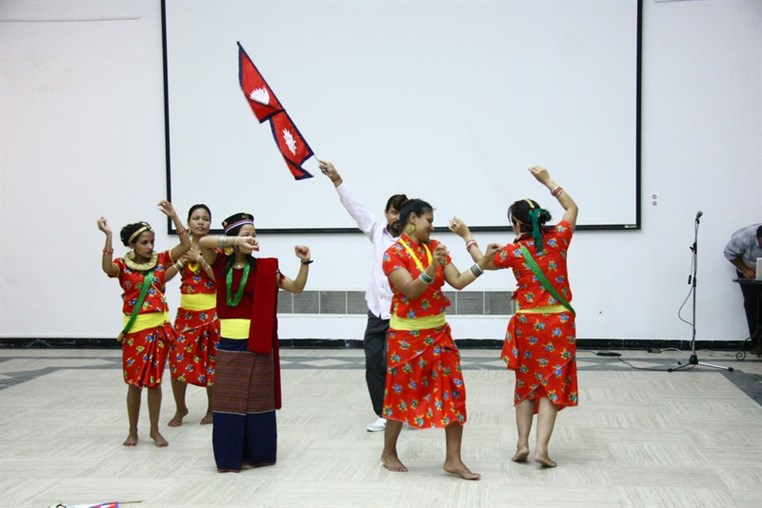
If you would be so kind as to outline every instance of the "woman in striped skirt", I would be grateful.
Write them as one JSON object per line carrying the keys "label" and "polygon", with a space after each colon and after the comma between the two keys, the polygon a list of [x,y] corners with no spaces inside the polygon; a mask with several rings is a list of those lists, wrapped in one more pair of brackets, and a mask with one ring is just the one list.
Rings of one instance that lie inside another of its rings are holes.
{"label": "woman in striped skirt", "polygon": [[300,244],[295,247],[295,253],[301,262],[298,274],[294,280],[280,272],[277,258],[258,258],[251,255],[259,249],[253,215],[238,212],[223,221],[224,237],[204,237],[200,242],[202,248],[220,247],[207,260],[213,269],[217,288],[217,310],[221,328],[213,392],[213,447],[216,464],[219,472],[238,472],[242,469],[275,464],[277,448],[277,431],[275,410],[281,408],[279,358],[277,328],[277,294],[280,289],[294,293],[302,292],[306,283],[311,260],[309,248]]}

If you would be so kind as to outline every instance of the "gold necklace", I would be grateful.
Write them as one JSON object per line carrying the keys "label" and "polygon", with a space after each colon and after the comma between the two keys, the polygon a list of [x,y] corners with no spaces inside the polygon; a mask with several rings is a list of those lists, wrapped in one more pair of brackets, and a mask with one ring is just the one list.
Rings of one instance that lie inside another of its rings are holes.
{"label": "gold necklace", "polygon": [[135,253],[133,249],[125,255],[124,259],[126,266],[132,270],[137,271],[146,271],[152,269],[156,266],[158,258],[158,254],[154,252],[150,260],[144,263],[137,263],[135,260]]}
{"label": "gold necklace", "polygon": [[[197,260],[184,265],[188,268],[194,273],[198,274],[200,271],[200,264]],[[194,253],[198,252],[196,248],[197,244],[193,242],[188,251],[187,255],[189,256]],[[199,252],[199,256],[201,255]],[[192,234],[191,239],[192,241]]]}

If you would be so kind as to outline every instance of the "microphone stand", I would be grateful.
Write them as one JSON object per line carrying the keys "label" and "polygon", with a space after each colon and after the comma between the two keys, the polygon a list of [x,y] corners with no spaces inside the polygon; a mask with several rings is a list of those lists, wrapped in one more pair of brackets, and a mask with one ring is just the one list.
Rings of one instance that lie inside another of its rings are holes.
{"label": "microphone stand", "polygon": [[692,323],[691,354],[687,362],[678,361],[677,366],[667,369],[667,373],[698,365],[731,371],[735,370],[731,367],[726,367],[699,361],[696,351],[696,292],[697,280],[696,275],[697,271],[698,235],[698,230],[702,213],[699,211],[695,219],[694,238],[694,242],[690,248],[693,253],[692,262],[693,269],[692,276],[689,276],[689,281],[692,285]]}

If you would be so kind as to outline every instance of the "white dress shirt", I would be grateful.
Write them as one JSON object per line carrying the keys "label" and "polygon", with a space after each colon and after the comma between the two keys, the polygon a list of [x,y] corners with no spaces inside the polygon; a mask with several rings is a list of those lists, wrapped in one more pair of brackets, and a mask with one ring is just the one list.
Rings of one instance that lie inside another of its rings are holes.
{"label": "white dress shirt", "polygon": [[383,254],[397,239],[387,230],[387,220],[380,221],[376,219],[363,204],[359,202],[347,184],[343,182],[336,189],[342,204],[356,222],[359,228],[371,241],[373,249],[373,256],[369,282],[365,293],[365,297],[369,310],[375,315],[383,319],[390,319],[392,292],[387,278],[382,269]]}

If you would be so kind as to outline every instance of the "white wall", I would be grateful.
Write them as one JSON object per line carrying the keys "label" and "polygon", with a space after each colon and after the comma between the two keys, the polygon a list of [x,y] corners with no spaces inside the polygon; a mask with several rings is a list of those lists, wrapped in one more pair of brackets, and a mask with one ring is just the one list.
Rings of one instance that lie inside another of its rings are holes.
{"label": "white wall", "polygon": [[[103,237],[94,224],[99,216],[106,215],[115,231],[128,222],[148,219],[156,228],[159,249],[174,244],[155,205],[165,194],[165,176],[160,7],[156,1],[112,2],[23,1],[0,1],[0,337],[97,338],[112,337],[121,325],[119,287],[99,270]],[[679,320],[676,312],[687,296],[695,213],[703,210],[699,236],[697,311],[697,339],[738,341],[747,335],[740,294],[731,265],[722,257],[722,248],[734,229],[762,220],[762,1],[716,1],[644,2],[642,145],[642,231],[578,232],[571,251],[570,268],[580,338],[690,339],[690,327]],[[309,289],[363,290],[366,285],[370,248],[363,235],[261,237],[264,255],[278,255],[287,274],[298,268],[291,247],[297,242],[309,243],[314,253]],[[361,338],[363,317],[282,317],[281,337]],[[456,338],[501,338],[505,318],[451,318]],[[486,274],[469,290],[503,290],[513,288],[512,276],[502,272]],[[452,246],[455,262],[463,268],[469,265],[466,253],[451,235],[440,238]],[[336,204],[333,186],[325,179],[324,193],[314,199]],[[510,240],[507,235],[477,234],[481,243]],[[176,283],[170,283],[169,296],[173,308],[179,299]],[[506,188],[506,202],[494,204],[499,214],[514,197]],[[202,185],[218,185],[212,167]],[[574,180],[560,182],[573,195]],[[516,178],[527,178],[524,168],[516,168]],[[367,202],[381,213],[384,202]],[[690,320],[690,300],[682,315]],[[550,199],[544,192],[537,192],[541,202]],[[343,174],[351,184],[352,174],[348,169]],[[451,179],[465,177],[453,171]]]}

